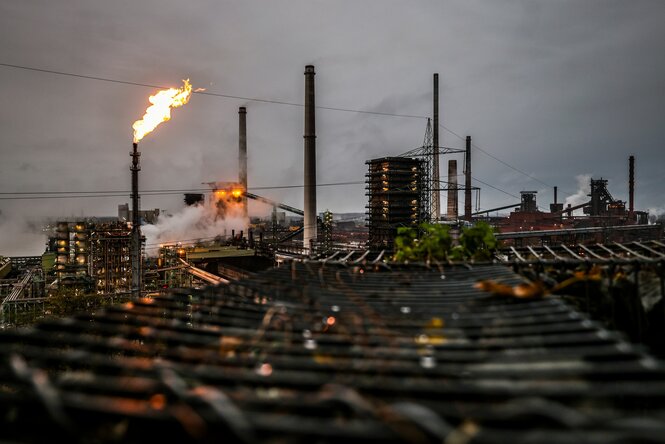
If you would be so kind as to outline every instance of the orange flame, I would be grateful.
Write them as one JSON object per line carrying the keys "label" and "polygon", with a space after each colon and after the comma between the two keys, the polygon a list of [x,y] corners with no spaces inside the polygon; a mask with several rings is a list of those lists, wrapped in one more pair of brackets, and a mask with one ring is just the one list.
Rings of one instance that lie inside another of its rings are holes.
{"label": "orange flame", "polygon": [[149,97],[149,100],[152,105],[148,107],[142,119],[133,123],[134,135],[134,143],[138,143],[145,135],[151,132],[161,123],[170,120],[171,116],[171,108],[176,108],[188,103],[192,93],[192,86],[187,78],[182,88],[172,88],[160,91],[156,94]]}

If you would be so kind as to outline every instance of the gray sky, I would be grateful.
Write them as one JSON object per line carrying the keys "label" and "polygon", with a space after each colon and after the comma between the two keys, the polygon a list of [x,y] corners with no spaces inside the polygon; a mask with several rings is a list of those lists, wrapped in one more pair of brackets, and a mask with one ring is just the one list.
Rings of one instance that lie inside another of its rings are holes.
{"label": "gray sky", "polygon": [[[665,0],[561,0],[485,1],[327,0],[239,1],[207,0],[5,0],[0,3],[0,63],[19,65],[147,84],[179,86],[184,77],[211,93],[303,103],[304,65],[316,65],[316,105],[421,116],[431,114],[432,72],[440,73],[442,124],[462,136],[471,135],[476,145],[537,181],[473,148],[473,176],[515,196],[522,190],[539,190],[538,203],[545,208],[552,198],[551,186],[558,184],[562,198],[577,193],[579,174],[607,178],[614,198],[627,199],[627,158],[636,155],[636,208],[665,212],[662,175],[665,157]],[[4,105],[0,109],[0,192],[128,190],[132,123],[142,116],[153,89],[23,70],[0,66],[0,91]],[[249,186],[297,185],[302,181],[303,108],[197,95],[140,144],[142,156],[141,188],[146,189],[200,188],[200,182],[237,179],[237,107],[248,106]],[[426,120],[317,110],[318,182],[364,181],[365,159],[399,154],[422,144]],[[24,235],[41,216],[114,215],[126,197],[86,199],[0,200],[0,254],[36,254],[43,251],[44,235]],[[318,193],[319,211],[365,211],[363,185],[324,187]],[[481,206],[487,208],[511,204],[518,199],[477,182],[482,187]],[[179,211],[183,196],[143,197],[142,207]],[[302,190],[261,190],[262,195],[302,207]],[[440,144],[462,148],[462,140],[443,130]]]}

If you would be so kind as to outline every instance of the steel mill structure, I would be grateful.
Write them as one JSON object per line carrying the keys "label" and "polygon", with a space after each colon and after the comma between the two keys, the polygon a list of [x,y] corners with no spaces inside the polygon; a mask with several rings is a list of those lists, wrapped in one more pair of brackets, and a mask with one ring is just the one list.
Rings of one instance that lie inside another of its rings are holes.
{"label": "steel mill structure", "polygon": [[369,231],[368,245],[370,249],[384,249],[391,250],[394,246],[394,241],[399,227],[417,228],[421,223],[429,220],[428,207],[422,203],[427,200],[427,185],[429,178],[426,173],[424,162],[418,158],[395,157],[386,157],[367,161],[368,171],[366,178],[366,193],[368,197],[367,216]]}
{"label": "steel mill structure", "polygon": [[[49,239],[49,247],[43,257],[42,269],[51,277],[47,283],[60,287],[88,285],[93,292],[100,294],[127,293],[131,292],[132,278],[131,258],[132,248],[132,230],[130,224],[121,220],[109,221],[100,221],[91,218],[73,222],[63,221],[56,222],[54,236]],[[52,266],[50,260],[51,256],[53,259]],[[141,257],[145,253],[140,251]]]}

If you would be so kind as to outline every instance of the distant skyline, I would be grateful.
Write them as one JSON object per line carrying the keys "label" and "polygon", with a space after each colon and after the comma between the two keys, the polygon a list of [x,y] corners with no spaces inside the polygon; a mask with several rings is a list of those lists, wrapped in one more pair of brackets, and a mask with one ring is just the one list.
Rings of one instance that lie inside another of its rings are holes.
{"label": "distant skyline", "polygon": [[[661,0],[456,0],[286,0],[281,2],[213,0],[120,0],[111,2],[98,0],[4,0],[0,5],[0,87],[4,105],[0,111],[0,193],[29,192],[129,190],[132,123],[141,117],[155,88],[140,85],[180,86],[186,77],[210,94],[195,94],[187,106],[174,110],[172,119],[141,141],[141,190],[199,189],[204,182],[237,180],[237,107],[247,106],[249,187],[266,187],[258,194],[302,208],[303,193],[301,188],[269,188],[301,184],[303,171],[303,107],[304,68],[308,63],[316,66],[316,97],[317,109],[318,183],[363,182],[367,159],[403,153],[422,144],[427,117],[432,113],[432,73],[439,72],[441,123],[441,145],[463,148],[461,137],[473,137],[473,185],[481,186],[481,208],[491,208],[518,202],[520,190],[538,190],[538,204],[545,209],[552,200],[552,186],[558,185],[560,200],[583,198],[583,184],[590,177],[609,179],[609,191],[618,199],[627,200],[628,155],[636,156],[636,209],[665,213],[663,170],[665,163],[665,2]],[[111,197],[26,200],[17,195],[0,194],[0,255],[37,254],[43,252],[45,237],[38,227],[43,217],[108,216],[117,214],[117,205],[129,201],[129,194]],[[363,212],[366,199],[362,183],[319,187],[318,211]],[[182,207],[182,195],[143,195],[140,206],[178,212]],[[127,82],[121,83],[14,68],[7,64]],[[264,214],[270,209],[254,204],[249,210]],[[347,110],[370,111],[386,115],[352,112]],[[442,157],[442,173],[450,157]]]}

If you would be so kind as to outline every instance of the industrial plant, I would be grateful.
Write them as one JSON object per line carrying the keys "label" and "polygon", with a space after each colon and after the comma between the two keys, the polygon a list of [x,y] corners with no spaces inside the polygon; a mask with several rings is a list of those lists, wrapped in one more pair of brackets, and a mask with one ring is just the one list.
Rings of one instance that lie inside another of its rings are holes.
{"label": "industrial plant", "polygon": [[[464,148],[439,146],[439,74],[433,74],[432,116],[427,122],[422,146],[405,153],[367,160],[365,213],[342,215],[329,211],[317,213],[316,186],[315,69],[310,65],[305,67],[304,142],[304,198],[303,210],[250,192],[248,183],[247,106],[238,107],[238,178],[207,183],[208,192],[184,193],[185,206],[198,207],[213,220],[242,220],[240,229],[216,233],[213,238],[166,242],[151,246],[149,255],[141,226],[159,224],[160,210],[141,210],[139,176],[141,169],[138,142],[158,126],[162,118],[153,103],[143,118],[134,124],[135,134],[131,153],[131,204],[119,204],[117,217],[94,216],[54,221],[45,228],[48,237],[46,251],[41,257],[20,258],[5,261],[3,274],[15,277],[4,281],[3,313],[17,310],[17,301],[23,301],[23,308],[36,304],[43,309],[49,294],[66,290],[76,294],[95,294],[102,298],[134,298],[182,285],[193,286],[225,282],[284,261],[358,255],[389,260],[395,249],[395,240],[401,227],[419,231],[424,224],[441,224],[450,228],[455,236],[478,221],[488,222],[505,248],[536,246],[583,245],[655,240],[663,238],[662,225],[649,223],[648,213],[635,209],[635,157],[629,156],[628,202],[616,199],[610,193],[608,179],[590,179],[588,201],[574,206],[559,202],[557,186],[547,212],[537,201],[538,191],[520,191],[520,202],[495,208],[480,210],[480,187],[472,185],[471,137],[467,135]],[[171,100],[171,107],[180,107],[188,102],[192,92],[192,85],[186,80],[183,87],[159,92]],[[248,199],[272,208],[271,216],[263,220],[248,214]],[[458,181],[458,159],[448,159],[446,180],[441,180],[440,161],[462,154],[463,181]],[[445,211],[441,211],[442,192],[445,200]],[[17,285],[26,278],[31,284]],[[25,268],[26,263],[35,264],[34,268]],[[508,216],[497,214],[510,209]],[[464,204],[458,204],[461,193]]]}
{"label": "industrial plant", "polygon": [[[131,203],[119,204],[117,217],[81,217],[57,220],[47,226],[46,250],[42,256],[0,258],[3,345],[0,349],[1,419],[7,439],[37,442],[46,438],[102,442],[157,440],[207,443],[223,437],[235,442],[553,442],[662,442],[665,435],[665,335],[665,245],[662,225],[650,223],[648,214],[635,208],[635,157],[628,157],[628,202],[615,198],[610,191],[620,187],[601,177],[590,179],[588,201],[577,205],[563,205],[554,186],[552,202],[543,207],[536,190],[520,190],[520,201],[500,208],[480,209],[480,188],[472,176],[472,138],[466,135],[464,147],[440,147],[438,74],[433,75],[433,107],[420,148],[365,160],[365,213],[339,214],[317,198],[315,67],[305,66],[303,209],[253,193],[248,167],[247,120],[252,108],[238,107],[238,176],[205,183],[206,189],[181,194],[186,209],[200,213],[202,225],[231,220],[241,224],[207,238],[147,240],[146,233],[170,217],[157,209],[141,210],[139,141],[169,117],[170,109],[188,103],[192,85],[161,91],[171,99],[164,111],[150,108],[136,124],[130,153]],[[397,260],[406,235],[411,247],[446,248],[446,254]],[[248,202],[260,202],[273,210],[266,219],[249,213]],[[434,228],[442,236],[438,245],[426,237]],[[485,255],[473,255],[489,245],[485,236],[497,241]],[[474,228],[491,227],[473,242]],[[440,168],[445,158],[448,176],[442,181]]]}

